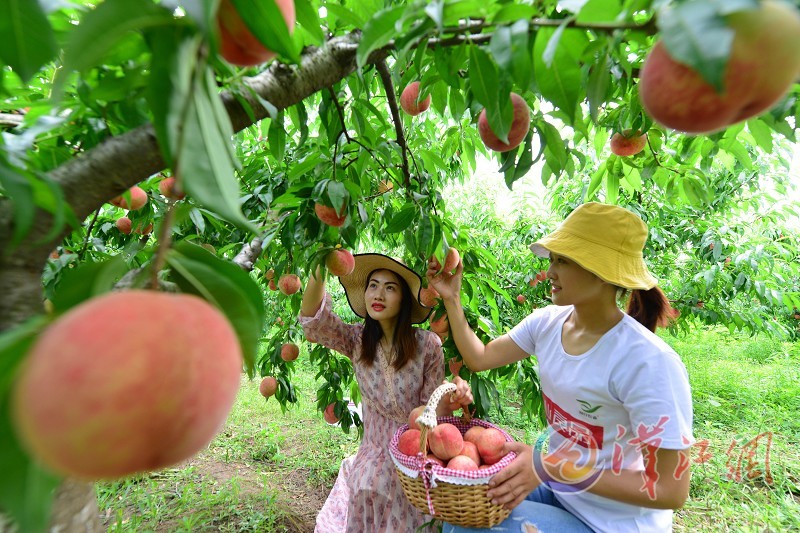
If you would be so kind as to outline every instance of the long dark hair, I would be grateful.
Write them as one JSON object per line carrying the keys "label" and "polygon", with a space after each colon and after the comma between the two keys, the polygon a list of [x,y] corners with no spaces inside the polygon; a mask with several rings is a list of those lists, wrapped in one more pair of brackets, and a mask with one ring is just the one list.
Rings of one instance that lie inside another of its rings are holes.
{"label": "long dark hair", "polygon": [[653,332],[659,327],[666,327],[677,317],[678,311],[673,309],[668,299],[662,290],[657,286],[647,290],[632,290],[629,297],[626,312],[648,329]]}
{"label": "long dark hair", "polygon": [[[401,304],[394,331],[394,337],[391,344],[395,347],[395,356],[392,362],[395,369],[399,370],[416,355],[416,338],[411,319],[413,296],[409,287],[403,278],[392,271],[387,270],[394,273],[398,280],[401,290]],[[377,346],[383,336],[383,331],[378,321],[373,319],[366,313],[362,337],[361,359],[370,367],[375,363]],[[367,277],[367,281],[364,288],[365,292],[373,275],[378,270],[373,270]]]}

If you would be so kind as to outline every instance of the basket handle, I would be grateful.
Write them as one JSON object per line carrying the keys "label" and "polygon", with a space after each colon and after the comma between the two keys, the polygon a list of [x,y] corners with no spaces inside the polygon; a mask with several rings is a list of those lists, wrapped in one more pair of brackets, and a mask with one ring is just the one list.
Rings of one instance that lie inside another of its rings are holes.
{"label": "basket handle", "polygon": [[[427,436],[428,430],[433,429],[438,424],[436,410],[442,398],[448,393],[452,393],[456,391],[458,387],[453,383],[447,382],[438,386],[431,395],[421,415],[417,418],[416,423],[420,430],[420,449],[425,450],[427,442]],[[462,410],[462,419],[468,422],[472,419],[468,408],[464,407]]]}

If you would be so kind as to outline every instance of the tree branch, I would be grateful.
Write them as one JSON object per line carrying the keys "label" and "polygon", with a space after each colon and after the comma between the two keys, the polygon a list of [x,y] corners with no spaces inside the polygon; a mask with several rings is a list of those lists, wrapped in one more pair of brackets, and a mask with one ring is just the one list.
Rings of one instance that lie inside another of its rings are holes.
{"label": "tree branch", "polygon": [[406,144],[393,85],[388,67],[384,59],[376,63],[377,70],[382,80],[395,127],[397,142],[401,149],[402,159],[402,170],[404,178],[405,186],[409,190],[411,184],[408,160],[408,149]]}

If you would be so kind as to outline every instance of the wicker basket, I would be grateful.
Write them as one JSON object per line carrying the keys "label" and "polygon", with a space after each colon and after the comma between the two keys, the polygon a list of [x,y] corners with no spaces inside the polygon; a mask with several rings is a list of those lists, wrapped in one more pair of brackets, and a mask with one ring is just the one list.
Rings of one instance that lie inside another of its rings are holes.
{"label": "wicker basket", "polygon": [[[404,492],[411,503],[421,511],[447,523],[460,526],[476,528],[489,528],[501,522],[511,513],[508,509],[492,504],[487,495],[489,479],[505,467],[517,456],[511,452],[497,463],[485,469],[474,471],[462,471],[445,468],[420,453],[416,456],[408,456],[398,450],[398,442],[401,434],[409,428],[406,423],[397,430],[390,443],[389,450]],[[438,394],[441,390],[448,392],[454,390],[455,386],[448,383],[437,388],[420,417],[421,447],[426,441],[429,426],[422,420],[434,421],[433,426],[439,423],[452,423],[464,434],[470,427],[481,426],[500,430],[509,442],[513,440],[504,430],[488,422],[472,418],[466,410],[463,418],[449,417],[435,417],[435,409],[444,393]]]}

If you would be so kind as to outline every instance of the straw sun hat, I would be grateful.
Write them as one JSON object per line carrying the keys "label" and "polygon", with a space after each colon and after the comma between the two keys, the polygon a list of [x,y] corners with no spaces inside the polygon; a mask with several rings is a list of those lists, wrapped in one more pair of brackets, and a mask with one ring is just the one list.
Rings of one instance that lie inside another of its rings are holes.
{"label": "straw sun hat", "polygon": [[569,258],[607,282],[626,289],[650,289],[657,285],[657,280],[648,270],[644,262],[642,252],[648,233],[647,225],[635,214],[621,207],[592,202],[577,207],[553,233],[542,238],[529,247],[539,257],[548,257],[551,252]]}
{"label": "straw sun hat", "polygon": [[349,303],[356,315],[366,319],[367,313],[365,299],[365,290],[369,275],[376,270],[389,270],[401,277],[408,285],[413,296],[411,319],[412,323],[416,324],[426,321],[432,309],[422,305],[419,300],[419,294],[422,284],[422,280],[420,276],[401,262],[382,254],[372,253],[354,254],[355,266],[349,275],[338,277],[345,291]]}

